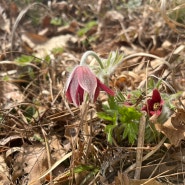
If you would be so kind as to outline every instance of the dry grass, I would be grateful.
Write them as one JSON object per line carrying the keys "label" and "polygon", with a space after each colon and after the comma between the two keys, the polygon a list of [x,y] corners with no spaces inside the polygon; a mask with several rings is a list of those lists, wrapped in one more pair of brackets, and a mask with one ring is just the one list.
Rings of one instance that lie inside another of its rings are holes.
{"label": "dry grass", "polygon": [[[12,12],[15,14],[7,14],[7,19],[12,21],[12,26],[8,24],[0,29],[0,37],[2,41],[0,59],[0,101],[1,105],[0,116],[0,146],[1,150],[0,157],[0,176],[3,184],[27,184],[31,185],[38,184],[69,184],[73,185],[118,184],[183,184],[184,174],[184,138],[181,139],[176,147],[170,145],[166,137],[161,132],[157,139],[147,143],[144,142],[145,116],[140,122],[140,133],[137,141],[132,147],[128,142],[127,138],[120,143],[115,140],[112,145],[108,143],[104,129],[108,123],[98,118],[97,111],[102,110],[102,103],[107,102],[107,97],[102,92],[96,104],[85,103],[77,109],[65,100],[64,88],[70,69],[77,65],[83,52],[87,50],[94,50],[101,56],[106,58],[111,51],[117,49],[124,54],[123,60],[110,77],[110,86],[115,89],[120,90],[125,97],[127,93],[140,89],[145,94],[137,101],[144,102],[148,97],[147,87],[151,79],[156,83],[160,82],[160,90],[170,97],[174,94],[173,105],[178,108],[184,109],[185,74],[184,55],[184,43],[183,32],[184,24],[170,18],[171,13],[184,8],[184,4],[168,9],[166,1],[161,0],[161,11],[153,4],[144,3],[140,6],[128,9],[122,1],[110,1],[104,6],[104,1],[98,1],[97,5],[89,3],[77,4],[72,1],[52,4],[51,10],[44,4],[35,2],[24,7],[16,2],[3,1],[0,5],[0,10],[5,9],[8,13]],[[34,43],[36,34],[37,46],[45,46],[46,56],[40,59],[31,56],[39,54],[29,43]],[[46,47],[51,38],[61,39],[60,34],[64,36],[61,41],[63,47],[50,49]],[[98,24],[86,31],[81,38],[77,33],[85,24],[95,19]],[[50,19],[58,16],[64,22],[60,25],[50,24]],[[22,54],[26,54],[28,62],[17,60]],[[21,37],[22,33],[27,33],[27,37],[32,41],[27,42]],[[109,7],[114,7],[114,15],[109,12]],[[179,92],[183,93],[179,96],[174,95]],[[39,14],[38,20],[33,19]],[[38,11],[37,6],[43,7]],[[65,23],[70,23],[67,28]],[[30,28],[28,32],[27,25]]]}

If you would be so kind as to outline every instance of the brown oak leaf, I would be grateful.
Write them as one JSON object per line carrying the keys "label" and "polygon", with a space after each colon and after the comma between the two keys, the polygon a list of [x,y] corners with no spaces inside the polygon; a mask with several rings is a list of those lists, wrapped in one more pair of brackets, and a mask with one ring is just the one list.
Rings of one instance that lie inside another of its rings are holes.
{"label": "brown oak leaf", "polygon": [[[185,126],[180,126],[180,123],[177,121],[179,121],[176,116],[178,115],[174,114],[162,125],[163,124],[155,124],[155,127],[157,131],[163,133],[169,140],[172,145],[177,146],[178,146],[181,140],[185,138]],[[175,124],[176,127],[174,127],[174,122]],[[172,123],[173,121],[173,125]]]}
{"label": "brown oak leaf", "polygon": [[175,117],[174,115],[171,119],[171,122],[174,127],[174,128],[184,130],[185,132],[185,110],[183,109],[177,109],[177,111],[175,115]]}

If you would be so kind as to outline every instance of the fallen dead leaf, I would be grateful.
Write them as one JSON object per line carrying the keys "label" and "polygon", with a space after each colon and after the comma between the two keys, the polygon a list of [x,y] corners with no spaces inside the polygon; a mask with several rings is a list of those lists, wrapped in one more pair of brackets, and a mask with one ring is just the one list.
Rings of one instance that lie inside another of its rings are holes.
{"label": "fallen dead leaf", "polygon": [[[45,147],[44,147],[41,145],[37,145],[33,146],[31,145],[27,145],[23,147],[23,152],[20,152],[15,155],[13,162],[13,173],[12,175],[14,183],[17,179],[21,179],[22,176],[22,179],[25,175],[25,177],[28,181],[27,180],[28,183],[34,180],[39,178],[43,172],[47,170],[48,168],[47,153]],[[41,180],[37,180],[34,184],[35,185],[41,185]]]}
{"label": "fallen dead leaf", "polygon": [[176,115],[171,118],[172,126],[173,124],[174,128],[185,131],[185,110],[183,109],[177,109],[177,111]]}
{"label": "fallen dead leaf", "polygon": [[[184,139],[185,135],[185,129],[184,125],[182,126],[180,121],[178,121],[182,119],[180,118],[176,119],[178,115],[174,114],[163,124],[164,125],[156,123],[155,126],[156,130],[159,132],[161,132],[169,139],[171,144],[177,147],[182,139]],[[180,114],[182,113],[177,113]],[[176,127],[173,126],[175,125]]]}
{"label": "fallen dead leaf", "polygon": [[22,92],[21,92],[17,86],[12,83],[7,82],[3,81],[1,81],[0,84],[0,92],[1,96],[0,99],[0,103],[7,108],[10,106],[14,105],[13,104],[22,102],[24,100],[24,96]]}
{"label": "fallen dead leaf", "polygon": [[8,173],[9,170],[4,158],[1,154],[0,156],[0,185],[5,185],[10,184],[10,182],[8,178],[9,176],[9,171]]}
{"label": "fallen dead leaf", "polygon": [[[70,149],[70,145],[68,148],[64,147],[61,146],[61,143],[59,139],[55,136],[53,136],[51,141],[49,145],[50,146],[51,156],[54,162],[55,161],[59,161],[61,158],[61,156],[64,156],[66,152],[68,152]],[[65,167],[62,165],[57,166],[53,171],[53,174],[54,176],[58,176],[59,175],[65,171]]]}
{"label": "fallen dead leaf", "polygon": [[30,47],[34,47],[36,44],[41,44],[45,43],[48,39],[44,36],[36,34],[34,33],[26,32],[22,34],[22,37],[23,41],[27,42],[28,45],[29,43]]}
{"label": "fallen dead leaf", "polygon": [[33,49],[35,53],[34,55],[39,58],[43,58],[49,54],[55,48],[63,48],[68,47],[68,42],[72,42],[73,43],[77,42],[77,38],[76,37],[69,34],[57,36],[52,38],[48,40],[42,38],[42,36],[36,36],[43,39],[39,39],[43,42],[35,42],[35,37],[31,37],[27,34],[23,34],[22,36],[22,40],[31,48]]}

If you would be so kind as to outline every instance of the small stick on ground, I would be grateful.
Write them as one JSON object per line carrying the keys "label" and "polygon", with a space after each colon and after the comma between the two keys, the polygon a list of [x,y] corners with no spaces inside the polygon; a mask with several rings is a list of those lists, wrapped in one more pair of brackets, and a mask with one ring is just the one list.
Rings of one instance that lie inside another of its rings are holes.
{"label": "small stick on ground", "polygon": [[143,148],[142,148],[144,145],[145,128],[146,122],[146,117],[144,113],[143,113],[140,120],[139,131],[138,138],[138,142],[137,147],[141,149],[139,149],[137,150],[136,155],[136,168],[135,172],[134,179],[140,179],[141,169],[143,158]]}
{"label": "small stick on ground", "polygon": [[[154,153],[158,151],[158,150],[163,144],[167,138],[165,135],[162,139],[154,149],[155,150],[153,150],[147,154],[143,157],[142,161],[144,161],[154,154]],[[123,172],[128,173],[133,170],[136,166],[136,163],[133,164],[127,168],[127,169]]]}
{"label": "small stick on ground", "polygon": [[[48,139],[47,139],[45,130],[41,127],[42,134],[43,134],[46,146],[46,150],[48,159],[48,166],[50,170],[52,166],[51,161],[51,153],[48,141]],[[50,185],[53,185],[53,178],[52,171],[49,172],[50,176]]]}

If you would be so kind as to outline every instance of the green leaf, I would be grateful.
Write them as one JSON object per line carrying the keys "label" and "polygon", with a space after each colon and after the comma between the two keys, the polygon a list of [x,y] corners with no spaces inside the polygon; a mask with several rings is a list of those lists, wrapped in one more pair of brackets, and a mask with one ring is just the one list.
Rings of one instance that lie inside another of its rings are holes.
{"label": "green leaf", "polygon": [[114,97],[113,96],[109,96],[108,100],[109,108],[115,110],[118,108],[117,102],[116,101]]}
{"label": "green leaf", "polygon": [[76,173],[80,173],[86,171],[97,171],[98,169],[98,168],[91,165],[80,165],[76,167],[75,166],[74,172]]}
{"label": "green leaf", "polygon": [[15,60],[16,61],[18,65],[25,66],[29,64],[29,63],[36,62],[41,62],[41,59],[36,58],[33,56],[26,55],[22,55]]}
{"label": "green leaf", "polygon": [[116,96],[115,99],[117,102],[121,102],[121,103],[125,102],[125,98],[121,91],[118,91]]}
{"label": "green leaf", "polygon": [[113,139],[111,138],[113,138],[112,135],[114,128],[118,125],[115,124],[113,125],[107,125],[105,128],[105,133],[107,133],[107,139],[110,144],[112,144]]}
{"label": "green leaf", "polygon": [[139,125],[136,123],[130,123],[129,125],[128,123],[128,128],[129,132],[128,133],[128,137],[129,143],[134,144],[134,143],[137,138],[138,130],[139,126],[138,128]]}
{"label": "green leaf", "polygon": [[146,143],[157,142],[157,138],[158,134],[161,134],[157,131],[156,131],[155,127],[152,123],[151,125],[149,124],[146,125],[145,134],[145,141]]}
{"label": "green leaf", "polygon": [[34,59],[34,57],[32,56],[25,55],[21,55],[21,57],[17,58],[16,61],[18,64],[23,66],[29,64],[27,63],[31,63]]}
{"label": "green leaf", "polygon": [[60,47],[59,47],[52,49],[52,53],[55,55],[62,54],[64,52],[64,48]]}
{"label": "green leaf", "polygon": [[97,21],[92,21],[88,22],[87,24],[85,24],[84,28],[81,28],[77,33],[79,37],[81,37],[87,33],[90,29],[98,24]]}
{"label": "green leaf", "polygon": [[99,118],[107,121],[113,121],[113,117],[112,116],[107,114],[108,113],[102,112],[98,112],[97,114]]}
{"label": "green leaf", "polygon": [[139,124],[138,124],[140,120],[141,114],[141,113],[137,111],[134,107],[130,107],[122,106],[124,107],[119,107],[119,119],[122,125],[123,123],[124,127],[123,138],[124,140],[127,136],[128,137],[129,143],[133,144],[135,141],[136,140],[139,126]]}
{"label": "green leaf", "polygon": [[[112,145],[113,137],[115,137],[115,139],[121,142],[121,138],[120,135],[122,135],[122,139],[128,138],[129,143],[134,144],[135,140],[136,142],[138,132],[139,124],[138,124],[140,120],[141,114],[139,111],[137,111],[135,107],[128,106],[118,105],[116,98],[112,97],[109,97],[108,101],[108,105],[110,106],[105,106],[103,110],[105,111],[103,112],[98,113],[98,117],[99,117],[104,120],[109,122],[111,123],[107,125],[105,129],[105,133],[107,134],[107,139]],[[114,132],[114,136],[113,134]]]}
{"label": "green leaf", "polygon": [[123,134],[123,139],[125,139],[128,135],[129,130],[128,129],[130,128],[126,127],[125,128]]}
{"label": "green leaf", "polygon": [[48,65],[51,61],[50,55],[46,55],[44,59],[44,60]]}
{"label": "green leaf", "polygon": [[123,60],[123,56],[125,56],[121,53],[120,55],[117,49],[116,53],[115,51],[113,51],[109,54],[108,59],[102,59],[103,67],[104,65],[103,73],[106,74],[110,75],[121,61]]}
{"label": "green leaf", "polygon": [[62,25],[62,19],[58,17],[55,17],[51,19],[50,23],[53,25],[58,26]]}

